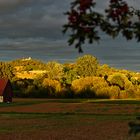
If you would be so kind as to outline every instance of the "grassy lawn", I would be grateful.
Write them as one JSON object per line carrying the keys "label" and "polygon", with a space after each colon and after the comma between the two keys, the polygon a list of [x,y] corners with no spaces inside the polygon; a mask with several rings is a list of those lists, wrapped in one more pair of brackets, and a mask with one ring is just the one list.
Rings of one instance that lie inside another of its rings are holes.
{"label": "grassy lawn", "polygon": [[140,100],[132,99],[125,100],[119,99],[112,100],[108,99],[33,99],[27,98],[29,99],[14,99],[13,103],[0,103],[0,107],[13,106],[19,106],[30,105],[34,104],[47,103],[97,103],[102,104],[100,103],[109,104],[135,104],[139,105],[140,104]]}

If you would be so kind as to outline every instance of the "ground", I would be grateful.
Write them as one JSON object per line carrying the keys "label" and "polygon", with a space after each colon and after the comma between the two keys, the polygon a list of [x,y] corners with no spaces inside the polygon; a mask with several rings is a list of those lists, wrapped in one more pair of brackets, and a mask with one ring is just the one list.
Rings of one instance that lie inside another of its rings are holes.
{"label": "ground", "polygon": [[14,99],[12,104],[0,104],[0,140],[25,140],[23,139],[30,140],[131,140],[136,140],[140,139],[140,133],[137,137],[132,136],[128,136],[129,127],[128,126],[128,122],[136,120],[136,116],[140,116],[140,101],[136,101],[134,100],[130,101],[126,100],[98,100],[76,99]]}

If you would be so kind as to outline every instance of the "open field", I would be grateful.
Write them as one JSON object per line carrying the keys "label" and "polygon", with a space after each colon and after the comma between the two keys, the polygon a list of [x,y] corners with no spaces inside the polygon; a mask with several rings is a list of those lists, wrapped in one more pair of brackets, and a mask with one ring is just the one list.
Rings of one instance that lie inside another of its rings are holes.
{"label": "open field", "polygon": [[136,116],[140,116],[140,101],[136,100],[99,100],[77,99],[14,99],[13,103],[9,104],[0,104],[0,140],[60,140],[129,140],[140,139],[140,134],[136,137],[128,137],[128,122],[135,121]]}

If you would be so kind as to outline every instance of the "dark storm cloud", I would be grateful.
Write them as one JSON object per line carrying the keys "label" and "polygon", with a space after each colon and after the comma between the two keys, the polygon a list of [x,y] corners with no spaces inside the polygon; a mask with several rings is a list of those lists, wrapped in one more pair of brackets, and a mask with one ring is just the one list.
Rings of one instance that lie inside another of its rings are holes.
{"label": "dark storm cloud", "polygon": [[[1,37],[7,38],[5,37],[11,38],[36,37],[40,37],[56,39],[62,39],[63,36],[61,32],[62,30],[62,25],[66,22],[66,18],[63,13],[67,11],[69,9],[71,0],[0,0],[0,37],[3,38]],[[97,10],[102,12],[105,7],[107,6],[108,0],[105,1],[99,0],[97,2]],[[133,0],[130,0],[131,4],[132,3],[131,1]],[[134,1],[133,4],[135,4]]]}
{"label": "dark storm cloud", "polygon": [[[39,38],[44,38],[45,42],[47,39],[48,41],[53,40],[65,40],[66,36],[63,36],[62,31],[62,25],[66,23],[66,16],[64,16],[64,12],[68,10],[70,6],[70,2],[74,1],[72,0],[0,0],[0,7],[4,7],[0,9],[0,38],[5,38],[14,39],[14,42],[17,37],[17,39],[22,38],[22,39],[31,38]],[[105,1],[99,0],[97,2],[97,10],[102,12],[108,4],[108,0]],[[135,4],[134,2],[133,0],[133,4]],[[127,2],[131,2],[131,0],[130,1]]]}
{"label": "dark storm cloud", "polygon": [[[62,25],[66,23],[66,16],[64,16],[64,12],[66,12],[70,7],[70,3],[74,0],[0,0],[0,60],[9,60],[22,57],[27,57],[29,56],[45,60],[52,60],[54,59],[63,61],[66,60],[72,60],[80,55],[77,52],[74,47],[66,47],[67,35],[63,36],[62,31]],[[128,68],[137,70],[139,67],[139,60],[140,62],[139,55],[140,49],[136,48],[131,50],[131,46],[138,46],[138,44],[134,41],[131,43],[119,39],[115,41],[108,37],[102,34],[102,39],[100,44],[92,44],[91,47],[83,48],[85,53],[90,53],[95,56],[103,63],[111,64],[115,64],[119,67],[123,66],[124,64],[128,64]],[[96,0],[97,2],[96,10],[103,13],[103,10],[107,7],[109,0]],[[140,2],[139,0],[125,0],[130,4],[135,7],[139,8]],[[124,55],[125,59],[121,59]],[[129,67],[130,61],[131,65]]]}
{"label": "dark storm cloud", "polygon": [[[66,20],[63,13],[68,9],[70,1],[64,0],[62,4],[60,1],[54,0],[27,0],[29,1],[23,0],[25,1],[19,0],[9,0],[3,1],[5,0],[1,1],[0,2],[1,6],[5,5],[5,12],[1,14],[0,21],[0,37],[16,38],[25,37],[36,37],[55,38],[62,38],[62,32],[61,34],[62,26]],[[9,7],[9,9],[6,8]]]}
{"label": "dark storm cloud", "polygon": [[9,12],[14,9],[25,4],[28,4],[32,1],[30,0],[0,0],[0,14],[3,14]]}

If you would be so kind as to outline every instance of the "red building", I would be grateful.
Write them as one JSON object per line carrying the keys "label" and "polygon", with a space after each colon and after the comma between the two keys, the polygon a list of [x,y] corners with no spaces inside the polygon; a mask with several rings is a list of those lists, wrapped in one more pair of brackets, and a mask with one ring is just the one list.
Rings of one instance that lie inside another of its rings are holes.
{"label": "red building", "polygon": [[13,93],[12,88],[10,81],[11,80],[5,79],[0,79],[0,102],[8,102],[6,103],[12,102]]}

